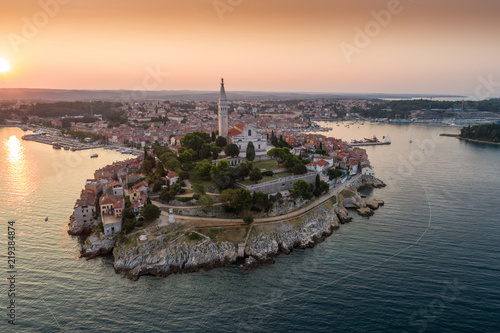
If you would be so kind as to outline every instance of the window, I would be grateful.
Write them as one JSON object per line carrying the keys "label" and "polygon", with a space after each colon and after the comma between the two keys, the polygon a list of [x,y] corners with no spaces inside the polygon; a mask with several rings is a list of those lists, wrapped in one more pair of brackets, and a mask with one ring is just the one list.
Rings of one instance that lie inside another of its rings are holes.
{"label": "window", "polygon": [[249,136],[253,135],[251,134],[251,130],[248,130],[248,136]]}

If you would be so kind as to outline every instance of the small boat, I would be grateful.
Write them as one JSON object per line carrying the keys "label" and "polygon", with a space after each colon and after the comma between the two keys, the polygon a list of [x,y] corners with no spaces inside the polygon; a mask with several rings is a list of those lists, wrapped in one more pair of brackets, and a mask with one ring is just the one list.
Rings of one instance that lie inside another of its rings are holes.
{"label": "small boat", "polygon": [[409,140],[409,143],[412,143],[412,140]]}
{"label": "small boat", "polygon": [[64,147],[64,150],[69,150],[71,148],[67,147]]}
{"label": "small boat", "polygon": [[93,158],[97,158],[98,156],[98,154],[94,154],[89,157]]}
{"label": "small boat", "polygon": [[48,217],[47,218],[46,216],[45,221],[48,221]]}
{"label": "small boat", "polygon": [[53,146],[53,149],[61,149],[61,146],[57,144],[53,144],[52,148]]}
{"label": "small boat", "polygon": [[73,147],[69,149],[71,149],[71,151],[76,151],[76,148]]}

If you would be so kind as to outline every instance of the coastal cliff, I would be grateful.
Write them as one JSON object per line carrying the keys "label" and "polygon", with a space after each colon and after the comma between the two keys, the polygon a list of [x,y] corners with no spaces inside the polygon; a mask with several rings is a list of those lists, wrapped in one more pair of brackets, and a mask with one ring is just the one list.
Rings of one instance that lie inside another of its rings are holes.
{"label": "coastal cliff", "polygon": [[[115,271],[136,281],[140,275],[150,274],[160,276],[166,276],[173,273],[184,273],[197,271],[201,269],[209,269],[235,262],[237,258],[237,249],[234,244],[227,242],[213,242],[208,238],[196,233],[188,233],[178,230],[184,226],[177,223],[164,228],[158,228],[153,234],[137,233],[128,238],[120,237],[113,251]],[[140,236],[146,236],[147,241],[141,241]]]}
{"label": "coastal cliff", "polygon": [[255,225],[246,245],[245,254],[249,256],[245,261],[243,268],[252,268],[258,266],[259,264],[274,263],[274,258],[281,253],[289,254],[295,247],[308,248],[322,241],[334,231],[341,223],[339,217],[334,213],[332,201],[328,201],[311,210],[307,213],[297,218],[277,223],[265,225]]}
{"label": "coastal cliff", "polygon": [[100,255],[104,255],[112,251],[115,245],[116,241],[116,237],[106,237],[102,232],[94,230],[87,238],[82,245],[81,256],[86,258],[91,259]]}
{"label": "coastal cliff", "polygon": [[359,215],[364,216],[373,215],[373,211],[385,203],[381,199],[364,200],[358,192],[359,189],[369,187],[380,188],[386,186],[381,180],[373,177],[361,177],[349,187],[342,191],[339,195],[339,201],[337,206],[334,202],[334,197],[303,215],[293,219],[273,224],[263,225],[255,225],[246,245],[245,252],[247,256],[243,268],[247,269],[256,267],[260,264],[273,263],[275,257],[281,253],[289,254],[296,247],[305,248],[312,247],[321,242],[342,224],[351,222],[353,218],[348,215],[348,208],[356,209]]}
{"label": "coastal cliff", "polygon": [[90,220],[87,222],[79,222],[76,220],[74,215],[71,215],[69,219],[68,228],[68,234],[73,235],[79,235],[89,233],[97,226],[96,220]]}
{"label": "coastal cliff", "polygon": [[201,269],[209,269],[235,263],[238,257],[238,245],[244,244],[245,261],[242,267],[246,269],[256,267],[262,264],[273,263],[275,257],[281,253],[289,254],[295,247],[307,248],[312,247],[322,241],[341,225],[351,221],[347,208],[357,210],[359,215],[363,215],[363,209],[372,212],[383,204],[382,200],[375,199],[367,201],[361,197],[357,190],[364,187],[382,187],[386,184],[375,178],[362,177],[339,194],[339,203],[334,197],[303,214],[295,218],[273,223],[256,223],[251,227],[245,227],[249,234],[245,232],[239,239],[230,241],[205,235],[202,230],[194,230],[193,225],[178,223],[161,225],[136,231],[131,234],[119,237],[113,251],[115,271],[136,281],[141,275],[149,274],[159,276],[165,276],[175,273],[184,273],[197,271]]}

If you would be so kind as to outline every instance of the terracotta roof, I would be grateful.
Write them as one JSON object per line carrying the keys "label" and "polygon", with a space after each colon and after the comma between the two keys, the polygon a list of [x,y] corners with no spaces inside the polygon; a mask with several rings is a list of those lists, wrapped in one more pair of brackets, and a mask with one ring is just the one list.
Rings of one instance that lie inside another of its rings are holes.
{"label": "terracotta roof", "polygon": [[124,208],[124,199],[119,199],[113,204],[113,208]]}
{"label": "terracotta roof", "polygon": [[101,197],[99,201],[100,205],[110,204],[114,204],[117,200],[117,198],[113,195],[105,195]]}
{"label": "terracotta roof", "polygon": [[233,128],[229,130],[228,131],[228,136],[231,137],[240,135],[243,132],[238,130],[238,129]]}

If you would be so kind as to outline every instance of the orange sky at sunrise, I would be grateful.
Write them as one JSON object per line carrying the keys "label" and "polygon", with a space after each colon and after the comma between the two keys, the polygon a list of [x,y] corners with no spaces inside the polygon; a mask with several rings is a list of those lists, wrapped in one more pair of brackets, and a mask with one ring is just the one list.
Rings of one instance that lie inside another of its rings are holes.
{"label": "orange sky at sunrise", "polygon": [[[447,94],[472,94],[479,83],[478,78],[492,76],[500,83],[500,19],[500,2],[495,0],[344,1],[336,0],[220,0],[144,1],[88,0],[24,0],[20,3],[3,1],[0,5],[0,57],[9,61],[12,67],[10,73],[0,75],[0,88],[109,89],[142,89],[145,78],[152,69],[160,72],[157,80],[147,80],[146,85],[152,90],[217,90],[220,77],[224,77],[230,90],[321,92],[349,92]],[[390,13],[381,24],[373,16],[372,11]],[[357,29],[371,28],[368,40],[357,36]],[[37,31],[29,30],[26,24],[35,26]],[[45,10],[41,3],[51,4]]]}

